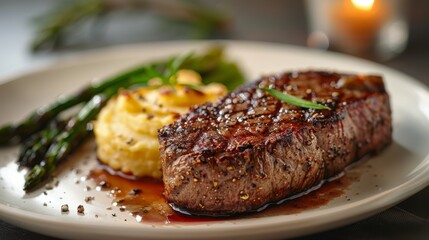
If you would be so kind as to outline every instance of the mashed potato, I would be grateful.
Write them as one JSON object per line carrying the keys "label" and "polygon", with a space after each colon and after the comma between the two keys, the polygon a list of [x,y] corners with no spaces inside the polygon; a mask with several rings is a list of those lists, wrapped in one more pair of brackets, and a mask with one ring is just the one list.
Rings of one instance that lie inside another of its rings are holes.
{"label": "mashed potato", "polygon": [[[226,94],[227,90],[224,86],[220,84],[213,83],[205,86],[200,85],[197,90],[181,85],[174,86],[174,91],[171,86],[164,86],[160,88],[145,87],[136,90],[120,92],[117,97],[111,99],[100,113],[97,120],[94,124],[94,130],[97,146],[97,153],[99,160],[116,170],[139,177],[146,177],[161,178],[162,174],[159,156],[159,146],[157,134],[158,129],[165,125],[169,124],[178,119],[180,115],[186,113],[191,106],[209,101],[213,101]],[[178,74],[178,83],[197,84],[201,83],[201,79],[197,73],[187,70],[181,70]]]}

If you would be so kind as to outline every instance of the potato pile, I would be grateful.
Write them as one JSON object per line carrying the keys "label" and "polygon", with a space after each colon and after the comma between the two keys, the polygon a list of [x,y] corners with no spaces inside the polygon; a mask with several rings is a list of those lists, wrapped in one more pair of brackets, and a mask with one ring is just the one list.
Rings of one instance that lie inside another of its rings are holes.
{"label": "potato pile", "polygon": [[201,83],[201,78],[197,73],[189,70],[179,70],[177,77],[178,83],[185,84],[190,84],[199,86],[196,89],[182,85],[174,85],[174,91],[172,86],[163,86],[158,88],[150,87],[140,88],[135,90],[121,91],[116,97],[112,98],[102,110],[94,124],[94,130],[97,146],[97,155],[100,161],[108,165],[112,168],[137,177],[144,177],[161,178],[162,174],[157,133],[158,129],[163,126],[171,123],[187,112],[191,106],[204,103],[209,101],[213,102],[227,93],[226,89],[222,84],[214,83],[207,85],[197,85]]}

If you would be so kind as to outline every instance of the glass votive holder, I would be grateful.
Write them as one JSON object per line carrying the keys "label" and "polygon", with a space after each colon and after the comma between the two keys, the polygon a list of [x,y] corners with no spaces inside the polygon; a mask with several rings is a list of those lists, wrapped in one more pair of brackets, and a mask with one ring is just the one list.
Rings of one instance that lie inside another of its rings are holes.
{"label": "glass votive holder", "polygon": [[406,1],[402,0],[306,0],[309,28],[309,33],[307,45],[311,47],[328,48],[363,57],[372,58],[376,58],[380,60],[387,60],[402,52],[405,48],[408,40],[408,24],[406,18]]}

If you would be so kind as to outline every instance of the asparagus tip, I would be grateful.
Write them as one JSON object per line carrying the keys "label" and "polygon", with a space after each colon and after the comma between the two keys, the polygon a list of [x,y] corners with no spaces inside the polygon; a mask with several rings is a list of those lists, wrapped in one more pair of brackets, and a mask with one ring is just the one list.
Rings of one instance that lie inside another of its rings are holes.
{"label": "asparagus tip", "polygon": [[23,190],[26,192],[29,192],[39,185],[44,179],[46,175],[46,171],[42,166],[38,165],[36,167],[35,165],[25,178],[25,182]]}

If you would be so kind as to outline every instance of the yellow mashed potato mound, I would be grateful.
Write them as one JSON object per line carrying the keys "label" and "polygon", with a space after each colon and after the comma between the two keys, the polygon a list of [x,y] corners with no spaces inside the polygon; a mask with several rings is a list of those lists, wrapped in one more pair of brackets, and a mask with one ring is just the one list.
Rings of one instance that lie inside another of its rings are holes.
{"label": "yellow mashed potato mound", "polygon": [[[209,101],[213,102],[227,93],[226,88],[221,84],[214,83],[207,85],[198,85],[197,90],[181,85],[174,86],[174,91],[171,86],[163,86],[159,88],[155,88],[147,87],[129,91],[122,91],[116,97],[112,98],[102,110],[94,124],[94,130],[97,147],[97,155],[100,161],[108,165],[112,168],[139,177],[146,177],[161,178],[162,175],[157,131],[163,126],[171,123],[180,117],[180,115],[188,112],[191,106],[204,103]],[[201,79],[198,73],[188,70],[182,70],[178,72],[177,81],[183,84],[201,84]]]}

